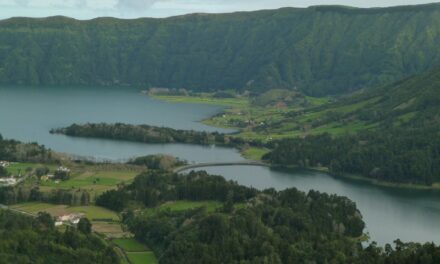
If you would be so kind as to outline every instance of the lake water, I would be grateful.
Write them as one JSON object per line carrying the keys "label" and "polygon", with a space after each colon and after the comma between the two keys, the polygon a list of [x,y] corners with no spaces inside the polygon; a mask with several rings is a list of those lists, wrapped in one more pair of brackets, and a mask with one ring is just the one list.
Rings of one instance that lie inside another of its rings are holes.
{"label": "lake water", "polygon": [[[35,141],[57,151],[72,154],[114,160],[125,159],[136,156],[160,153],[171,154],[192,162],[218,162],[244,160],[236,150],[218,147],[210,147],[176,144],[143,144],[130,142],[93,139],[71,138],[61,135],[49,135],[50,128],[64,127],[74,123],[97,122],[119,122],[135,124],[146,124],[171,127],[181,129],[230,132],[206,126],[197,122],[222,110],[220,107],[205,105],[165,103],[150,99],[135,89],[125,88],[54,88],[4,87],[0,90],[0,132],[4,137],[29,142]],[[214,167],[202,168],[213,174],[217,174],[236,181],[241,184],[261,189],[273,187],[279,190],[290,187],[295,187],[306,192],[311,189],[345,196],[356,202],[363,216],[372,240],[376,240],[380,244],[390,243],[397,238],[407,241],[416,241],[420,242],[433,241],[440,244],[440,194],[431,192],[388,189],[354,181],[337,179],[325,174],[305,171],[278,171],[263,167],[247,166],[233,166],[231,167]]]}
{"label": "lake water", "polygon": [[25,142],[36,142],[56,151],[76,155],[94,157],[98,159],[121,160],[136,156],[155,154],[172,154],[190,162],[232,161],[242,159],[239,153],[235,150],[227,148],[208,146],[200,146],[184,144],[142,144],[130,142],[95,139],[74,138],[61,135],[53,135],[49,133],[50,129],[68,126],[73,123],[104,122],[112,123],[119,122],[133,124],[145,124],[170,127],[178,129],[188,129],[209,131],[230,132],[230,130],[218,129],[203,125],[199,121],[220,111],[222,108],[217,106],[197,104],[180,104],[163,102],[151,99],[140,93],[138,89],[126,88],[95,88],[73,87],[60,89],[56,87],[0,87],[0,133],[6,138],[16,139]]}

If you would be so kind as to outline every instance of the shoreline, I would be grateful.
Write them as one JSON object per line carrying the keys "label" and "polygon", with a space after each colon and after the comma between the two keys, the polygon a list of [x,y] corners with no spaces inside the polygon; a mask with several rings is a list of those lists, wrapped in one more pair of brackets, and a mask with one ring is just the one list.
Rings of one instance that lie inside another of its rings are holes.
{"label": "shoreline", "polygon": [[[397,189],[412,190],[417,190],[440,191],[440,183],[435,183],[431,186],[419,184],[405,183],[392,182],[373,179],[361,175],[351,174],[339,174],[331,173],[327,167],[307,167],[302,169],[318,172],[325,173],[335,178],[352,180],[366,182],[374,186]],[[183,103],[194,103],[216,105],[228,108],[233,107],[233,104],[220,103],[221,99],[184,96],[151,95],[146,95],[151,98],[168,102]],[[255,161],[262,162],[262,160],[254,158],[250,155],[246,155],[246,149],[234,148],[238,150],[243,158]],[[298,169],[301,167],[295,166],[282,166],[275,164],[268,164],[268,168],[293,169]],[[209,126],[227,129],[232,129],[227,126],[221,127],[212,124],[208,121],[213,117],[211,116],[199,122]],[[231,128],[234,129],[238,128]]]}

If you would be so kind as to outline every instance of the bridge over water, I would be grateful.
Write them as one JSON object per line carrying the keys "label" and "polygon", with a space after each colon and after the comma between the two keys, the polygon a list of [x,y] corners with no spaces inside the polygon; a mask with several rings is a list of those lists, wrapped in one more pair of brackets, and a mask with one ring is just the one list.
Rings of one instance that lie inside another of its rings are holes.
{"label": "bridge over water", "polygon": [[192,164],[179,167],[173,170],[173,172],[178,173],[188,170],[206,167],[225,166],[260,166],[269,167],[270,165],[266,163],[255,161],[239,161],[235,162],[217,162],[204,163]]}

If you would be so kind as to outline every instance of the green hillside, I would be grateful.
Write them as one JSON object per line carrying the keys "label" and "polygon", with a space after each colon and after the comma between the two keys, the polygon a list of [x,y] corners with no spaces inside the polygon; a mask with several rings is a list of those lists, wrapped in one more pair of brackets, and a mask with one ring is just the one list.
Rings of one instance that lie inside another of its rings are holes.
{"label": "green hillside", "polygon": [[[440,110],[438,106],[440,105],[440,69],[437,68],[426,73],[410,77],[388,85],[366,90],[360,91],[352,95],[339,99],[337,102],[310,109],[299,113],[291,113],[285,116],[293,123],[300,124],[299,127],[303,127],[307,124],[311,129],[309,134],[316,134],[317,130],[323,130],[327,127],[339,128],[345,131],[350,131],[349,128],[358,125],[359,129],[409,125],[415,123],[435,123],[439,121],[435,117],[440,114]],[[350,130],[355,133],[356,129]],[[303,133],[307,134],[307,130]]]}
{"label": "green hillside", "polygon": [[165,87],[203,90],[230,89],[260,91],[268,89],[298,89],[314,95],[336,94],[391,82],[415,73],[419,73],[440,63],[440,4],[374,9],[362,9],[334,6],[320,6],[303,9],[287,8],[276,10],[214,15],[198,14],[162,19],[148,19],[122,20],[111,18],[102,18],[86,21],[82,21],[61,17],[55,17],[40,19],[16,18],[0,21],[0,84],[49,85],[136,85],[144,87]]}
{"label": "green hillside", "polygon": [[[354,174],[361,175],[374,179],[405,183],[419,183],[429,185],[437,185],[440,181],[440,114],[440,68],[427,73],[402,80],[391,85],[374,89],[345,98],[336,103],[322,106],[320,108],[297,114],[291,122],[308,124],[310,130],[301,138],[287,140],[276,146],[274,151],[265,156],[275,164],[308,166],[328,166],[332,172],[339,174]],[[334,133],[336,128],[348,132]]]}

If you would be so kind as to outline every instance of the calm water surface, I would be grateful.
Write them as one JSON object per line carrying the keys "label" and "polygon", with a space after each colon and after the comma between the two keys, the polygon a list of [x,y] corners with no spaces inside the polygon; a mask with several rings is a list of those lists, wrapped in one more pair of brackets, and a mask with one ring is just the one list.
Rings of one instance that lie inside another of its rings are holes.
{"label": "calm water surface", "polygon": [[[57,151],[76,155],[91,156],[101,159],[125,159],[136,156],[160,153],[172,154],[192,162],[238,161],[243,159],[236,150],[226,148],[197,146],[178,144],[144,144],[129,142],[93,139],[71,138],[65,136],[48,134],[51,128],[63,127],[74,123],[97,122],[120,122],[134,124],[146,124],[171,127],[181,129],[230,132],[226,130],[216,129],[197,122],[218,112],[222,108],[206,105],[165,103],[153,100],[139,93],[137,89],[123,88],[48,88],[2,87],[0,91],[0,132],[4,137],[16,139],[26,142],[37,142]],[[277,171],[262,167],[248,166],[203,168],[211,173],[221,175],[245,185],[262,189],[272,187],[278,189],[293,187],[306,191],[311,189],[346,196],[356,202],[363,215],[371,238],[381,244],[390,243],[397,238],[407,241],[417,241],[421,242],[432,241],[440,244],[440,196],[437,192],[396,190],[376,187],[369,184],[337,179],[321,173],[298,171]]]}
{"label": "calm water surface", "polygon": [[201,124],[199,121],[222,110],[222,108],[216,106],[197,104],[181,104],[162,102],[151,99],[144,95],[140,94],[138,89],[126,88],[95,88],[74,87],[70,88],[48,87],[31,88],[27,87],[1,87],[0,92],[0,133],[6,138],[11,138],[26,142],[37,142],[56,151],[70,154],[93,157],[100,159],[121,160],[136,156],[161,153],[174,155],[191,162],[230,161],[242,159],[236,150],[226,148],[199,146],[184,144],[144,144],[129,142],[95,139],[74,138],[61,135],[53,135],[49,134],[50,129],[68,126],[73,123],[100,122],[119,122],[133,124],[145,124],[170,127],[178,129],[188,129],[209,131],[232,132],[228,130],[214,128]]}

